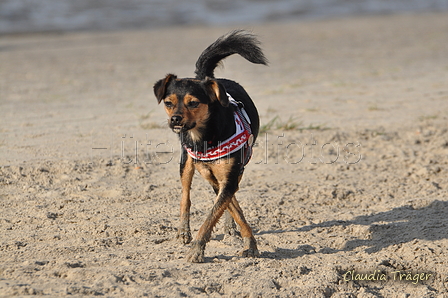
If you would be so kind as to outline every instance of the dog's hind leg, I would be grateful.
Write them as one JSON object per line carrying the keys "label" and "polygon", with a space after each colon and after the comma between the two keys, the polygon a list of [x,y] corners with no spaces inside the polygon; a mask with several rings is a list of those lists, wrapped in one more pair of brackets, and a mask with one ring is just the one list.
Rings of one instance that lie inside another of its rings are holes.
{"label": "dog's hind leg", "polygon": [[256,257],[260,255],[257,248],[256,241],[253,235],[252,230],[245,219],[243,212],[238,203],[235,196],[233,196],[228,208],[229,211],[232,216],[239,225],[241,229],[241,235],[243,239],[244,243],[244,247],[241,255],[245,257]]}
{"label": "dog's hind leg", "polygon": [[224,234],[226,235],[235,236],[239,234],[236,228],[236,225],[234,220],[228,209],[224,212],[225,221],[224,222]]}
{"label": "dog's hind leg", "polygon": [[[225,220],[224,223],[224,235],[227,235],[234,236],[239,234],[239,232],[237,231],[235,222],[229,210],[225,210],[224,215]],[[216,180],[214,181],[210,181],[210,182],[215,192],[217,196],[219,192],[219,188]]]}
{"label": "dog's hind leg", "polygon": [[[237,231],[235,222],[232,216],[229,211],[230,210],[225,210],[224,215],[225,220],[224,223],[224,234],[227,235],[234,236],[239,234],[239,232]],[[209,174],[208,175],[206,174],[207,179],[212,187],[216,195],[218,195],[219,191],[219,187],[218,182],[215,177]]]}
{"label": "dog's hind leg", "polygon": [[180,173],[182,188],[182,194],[180,206],[180,225],[179,225],[177,237],[182,243],[187,244],[191,242],[192,238],[190,228],[190,208],[191,204],[190,197],[190,192],[192,180],[194,173],[195,167],[194,169],[193,159],[184,151],[182,157],[180,168]]}

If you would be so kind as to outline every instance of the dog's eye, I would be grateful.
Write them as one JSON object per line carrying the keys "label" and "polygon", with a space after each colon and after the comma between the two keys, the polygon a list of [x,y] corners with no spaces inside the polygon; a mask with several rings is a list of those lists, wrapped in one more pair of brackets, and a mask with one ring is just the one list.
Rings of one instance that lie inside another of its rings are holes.
{"label": "dog's eye", "polygon": [[174,106],[172,102],[168,101],[164,101],[165,106],[168,108],[172,108]]}
{"label": "dog's eye", "polygon": [[188,107],[191,108],[195,108],[199,106],[200,102],[196,101],[191,101],[188,103]]}

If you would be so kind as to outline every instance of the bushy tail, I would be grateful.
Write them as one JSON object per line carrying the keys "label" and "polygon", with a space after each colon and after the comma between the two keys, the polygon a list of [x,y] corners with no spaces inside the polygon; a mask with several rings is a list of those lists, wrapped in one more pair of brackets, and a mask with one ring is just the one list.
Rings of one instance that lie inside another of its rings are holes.
{"label": "bushy tail", "polygon": [[259,46],[260,43],[257,39],[255,35],[243,30],[234,30],[222,36],[202,52],[196,63],[196,68],[195,72],[198,79],[204,79],[207,77],[214,78],[214,70],[223,59],[233,54],[238,54],[247,60],[253,63],[267,65],[268,62]]}

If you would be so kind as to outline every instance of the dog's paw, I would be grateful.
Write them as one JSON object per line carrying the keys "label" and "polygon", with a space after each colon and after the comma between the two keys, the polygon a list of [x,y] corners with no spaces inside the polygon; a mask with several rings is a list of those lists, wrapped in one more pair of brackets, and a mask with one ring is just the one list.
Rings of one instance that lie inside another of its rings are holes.
{"label": "dog's paw", "polygon": [[243,238],[244,244],[244,248],[240,255],[244,257],[256,257],[260,256],[256,243],[255,239],[252,237],[248,238]]}
{"label": "dog's paw", "polygon": [[243,257],[251,257],[253,258],[258,257],[260,256],[259,252],[257,248],[248,248],[250,249],[245,249],[239,253]]}
{"label": "dog's paw", "polygon": [[240,234],[236,228],[235,222],[231,221],[230,223],[226,221],[224,224],[224,235],[227,236],[239,236]]}
{"label": "dog's paw", "polygon": [[192,239],[191,233],[190,230],[186,230],[180,229],[178,232],[176,237],[181,243],[186,244],[190,243]]}
{"label": "dog's paw", "polygon": [[193,241],[189,252],[187,256],[187,260],[188,262],[197,263],[203,263],[204,261],[204,257],[205,243],[198,241]]}

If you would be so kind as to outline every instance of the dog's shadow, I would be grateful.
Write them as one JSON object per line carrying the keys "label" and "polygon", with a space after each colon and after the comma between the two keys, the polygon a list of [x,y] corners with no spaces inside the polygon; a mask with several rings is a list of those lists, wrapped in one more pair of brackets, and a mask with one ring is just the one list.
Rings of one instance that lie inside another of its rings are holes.
{"label": "dog's shadow", "polygon": [[[296,232],[309,232],[318,228],[327,228],[341,226],[347,227],[352,225],[359,226],[368,226],[366,233],[368,239],[354,239],[347,241],[341,250],[328,247],[320,250],[319,252],[329,254],[341,251],[351,251],[359,247],[368,247],[364,250],[368,253],[374,253],[390,246],[406,243],[420,239],[433,241],[437,240],[448,239],[448,202],[436,200],[424,207],[416,209],[409,205],[396,208],[389,211],[364,216],[360,216],[348,221],[329,221],[318,224],[314,224],[291,230],[285,230],[265,231],[256,234],[260,235],[273,233]],[[299,257],[308,254],[316,253],[314,247],[307,245],[303,245],[294,250],[278,248],[275,252],[263,252],[262,257],[278,259],[286,259]],[[348,229],[346,233],[350,233]]]}
{"label": "dog's shadow", "polygon": [[307,254],[312,254],[316,252],[315,248],[313,246],[309,245],[302,245],[295,249],[276,248],[274,252],[266,252],[268,251],[261,252],[261,257],[263,258],[280,260],[281,259],[293,259],[299,257],[301,257]]}

